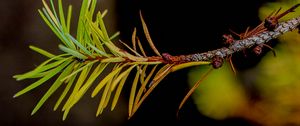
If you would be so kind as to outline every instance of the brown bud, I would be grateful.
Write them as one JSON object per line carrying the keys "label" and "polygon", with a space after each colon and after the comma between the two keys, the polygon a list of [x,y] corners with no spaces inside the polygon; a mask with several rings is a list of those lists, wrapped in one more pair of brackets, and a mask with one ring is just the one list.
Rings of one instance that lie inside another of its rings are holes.
{"label": "brown bud", "polygon": [[266,28],[271,31],[272,31],[276,28],[278,24],[278,20],[276,19],[271,18],[267,18],[266,20],[265,18],[264,27]]}
{"label": "brown bud", "polygon": [[214,69],[217,69],[221,67],[223,63],[223,58],[219,57],[220,56],[216,56],[212,58],[212,63],[211,63]]}
{"label": "brown bud", "polygon": [[163,59],[170,63],[173,62],[173,56],[168,53],[162,53],[162,55]]}
{"label": "brown bud", "polygon": [[233,43],[234,39],[232,36],[233,35],[227,34],[225,34],[222,36],[225,42],[225,44],[229,44]]}
{"label": "brown bud", "polygon": [[256,55],[260,55],[262,52],[262,47],[263,46],[260,45],[256,46],[254,49],[253,47],[253,51]]}

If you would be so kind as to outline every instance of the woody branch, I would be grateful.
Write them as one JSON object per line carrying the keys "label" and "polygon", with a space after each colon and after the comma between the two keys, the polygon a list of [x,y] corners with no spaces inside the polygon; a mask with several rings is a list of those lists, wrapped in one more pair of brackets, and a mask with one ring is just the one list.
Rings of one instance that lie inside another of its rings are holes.
{"label": "woody branch", "polygon": [[224,47],[214,50],[201,53],[192,54],[183,56],[172,56],[166,53],[162,55],[168,59],[172,59],[169,61],[178,62],[182,62],[203,61],[212,61],[214,57],[224,58],[242,50],[253,47],[253,46],[263,44],[269,42],[269,41],[278,37],[289,31],[291,31],[299,27],[300,21],[300,16],[295,18],[294,18],[284,22],[278,23],[277,27],[273,30],[267,30],[263,32],[249,37],[241,40],[233,40],[233,41],[228,47]]}
{"label": "woody branch", "polygon": [[[222,66],[223,60],[224,58],[229,57],[233,54],[240,51],[256,46],[266,45],[270,40],[275,39],[281,35],[289,31],[299,28],[300,20],[300,16],[283,22],[278,23],[278,19],[289,12],[293,12],[296,7],[300,6],[300,4],[298,4],[278,16],[268,17],[267,20],[258,26],[257,27],[258,33],[253,33],[249,35],[243,36],[240,40],[236,40],[232,39],[229,46],[201,53],[197,53],[193,54],[173,56],[168,53],[162,53],[162,55],[154,56],[149,56],[151,57],[146,56],[138,57],[144,60],[142,61],[144,62],[156,64],[179,64],[183,63],[192,62],[206,61],[211,62],[214,68],[218,68]],[[117,60],[114,62],[141,62],[134,59],[127,57],[113,56],[109,58],[122,58],[122,60]],[[101,57],[89,57],[82,61],[89,60],[97,60],[101,61],[106,59],[106,57]],[[123,52],[129,53],[124,50],[119,50]],[[150,46],[153,47],[155,46]]]}

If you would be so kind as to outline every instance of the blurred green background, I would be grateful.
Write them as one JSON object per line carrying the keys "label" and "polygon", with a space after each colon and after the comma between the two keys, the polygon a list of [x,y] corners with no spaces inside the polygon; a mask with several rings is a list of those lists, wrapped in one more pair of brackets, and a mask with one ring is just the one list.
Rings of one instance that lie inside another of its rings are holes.
{"label": "blurred green background", "polygon": [[[220,120],[235,117],[242,117],[258,125],[269,126],[281,126],[300,125],[300,102],[299,97],[300,85],[300,49],[300,36],[297,30],[295,30],[282,36],[278,39],[279,41],[274,48],[277,54],[275,58],[271,50],[264,56],[259,63],[250,69],[239,71],[236,77],[233,72],[229,67],[228,62],[225,66],[218,70],[213,71],[201,84],[193,96],[195,102],[199,110],[205,115]],[[261,21],[273,11],[282,8],[281,13],[296,4],[300,2],[299,0],[291,1],[270,2],[263,5],[259,10],[259,14]],[[192,70],[189,74],[190,85],[192,86],[208,67],[199,67]],[[297,11],[289,14],[280,20],[286,20],[300,15]],[[243,60],[239,62],[243,65]]]}
{"label": "blurred green background", "polygon": [[[30,80],[18,82],[14,80],[12,76],[32,69],[44,60],[44,57],[30,50],[28,45],[34,45],[57,54],[61,52],[57,48],[59,41],[38,15],[37,10],[43,6],[41,0],[0,0],[0,76],[1,80],[0,87],[0,114],[0,125],[34,125],[52,126],[61,125],[83,126],[106,125],[112,126],[125,125],[155,125],[165,123],[172,125],[185,125],[226,126],[230,125],[245,126],[281,126],[300,125],[299,107],[300,103],[298,99],[300,87],[298,84],[300,72],[299,64],[299,35],[295,32],[284,35],[277,40],[270,41],[277,54],[274,58],[268,48],[264,48],[262,55],[257,56],[248,51],[246,58],[242,52],[233,56],[233,61],[238,72],[236,77],[226,63],[221,69],[215,70],[200,85],[197,92],[189,99],[180,112],[177,118],[176,114],[178,105],[191,86],[198,80],[207,68],[203,67],[195,67],[178,71],[167,76],[145,101],[132,119],[127,120],[127,104],[130,86],[126,87],[121,101],[113,112],[107,111],[100,117],[95,117],[98,101],[87,96],[82,99],[72,110],[67,120],[63,122],[61,112],[53,112],[52,108],[57,97],[51,98],[41,110],[33,116],[30,116],[31,111],[51,82],[45,83],[42,87],[16,99],[11,98],[15,93],[34,81]],[[283,0],[279,3],[270,3],[272,0],[250,0],[238,1],[234,0],[218,1],[211,1],[207,0],[201,1],[187,0],[183,1],[175,0],[98,0],[98,10],[109,9],[108,15],[105,20],[110,33],[120,30],[121,34],[120,38],[125,42],[129,42],[134,25],[141,29],[138,14],[141,9],[157,48],[162,52],[167,52],[173,55],[196,53],[223,47],[222,34],[229,33],[229,29],[243,33],[248,26],[253,27],[259,24],[266,15],[280,7],[284,10],[300,1],[292,0]],[[81,1],[75,0],[63,0],[66,6],[71,3],[74,7],[73,34],[76,27],[76,16],[79,12]],[[291,14],[287,18],[299,15],[300,9],[296,9],[295,13]]]}

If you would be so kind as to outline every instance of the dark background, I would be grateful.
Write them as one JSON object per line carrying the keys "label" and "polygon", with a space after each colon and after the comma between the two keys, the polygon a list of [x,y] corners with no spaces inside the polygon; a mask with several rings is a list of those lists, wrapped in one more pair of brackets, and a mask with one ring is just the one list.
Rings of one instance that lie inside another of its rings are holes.
{"label": "dark background", "polygon": [[[197,110],[191,99],[187,101],[180,113],[178,119],[176,116],[177,108],[181,100],[189,89],[187,83],[187,75],[188,69],[182,70],[171,74],[163,80],[160,84],[145,101],[136,113],[133,118],[127,121],[127,109],[126,105],[129,91],[125,91],[123,103],[112,112],[106,112],[98,118],[94,117],[96,110],[98,101],[87,97],[82,100],[71,112],[67,121],[61,121],[62,116],[62,112],[53,112],[52,107],[57,99],[51,98],[36,115],[30,116],[31,111],[51,82],[47,82],[43,88],[39,88],[14,100],[12,96],[34,80],[29,80],[18,82],[12,78],[13,75],[25,72],[32,69],[41,62],[46,59],[28,48],[29,45],[35,45],[56,54],[60,53],[57,47],[59,41],[38,15],[37,9],[41,9],[42,5],[41,0],[0,0],[0,55],[1,59],[0,66],[0,102],[0,125],[29,125],[33,126],[38,125],[110,125],[156,125],[165,123],[169,125],[194,125],[217,126],[233,125],[244,126],[251,126],[255,124],[240,118],[232,118],[224,120],[216,120],[203,116]],[[177,0],[117,0],[115,2],[106,2],[102,0],[100,9],[109,8],[108,20],[106,21],[107,27],[113,26],[110,31],[120,30],[121,34],[121,39],[126,42],[130,42],[131,35],[133,27],[137,27],[140,32],[142,31],[138,13],[141,10],[148,25],[152,38],[160,52],[167,52],[173,55],[196,53],[218,48],[223,47],[222,34],[229,33],[229,28],[240,33],[248,26],[254,26],[260,23],[258,16],[258,8],[268,0],[245,0],[241,1],[231,0],[218,1],[208,0],[197,1],[193,0],[175,1]],[[248,69],[255,65],[260,59],[249,57],[245,59],[233,57],[238,70],[243,70]],[[75,5],[73,18],[76,19],[81,2],[73,0],[65,0],[64,3]],[[242,65],[237,59],[246,60]]]}

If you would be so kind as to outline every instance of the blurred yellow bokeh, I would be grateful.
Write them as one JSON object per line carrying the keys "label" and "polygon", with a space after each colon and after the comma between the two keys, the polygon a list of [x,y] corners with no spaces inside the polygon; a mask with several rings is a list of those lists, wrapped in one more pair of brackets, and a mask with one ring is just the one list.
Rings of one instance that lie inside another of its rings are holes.
{"label": "blurred yellow bokeh", "polygon": [[[274,49],[277,53],[275,58],[271,52],[264,56],[257,66],[242,73],[238,73],[239,75],[245,77],[240,80],[237,79],[231,70],[228,64],[225,64],[222,68],[215,70],[203,81],[195,92],[192,97],[197,105],[200,112],[207,116],[217,119],[225,119],[231,117],[241,117],[259,124],[265,126],[300,125],[300,46],[300,35],[297,30],[296,30],[279,37],[279,42]],[[292,0],[290,1],[283,1],[264,4],[259,11],[259,15],[262,20],[273,11],[277,11],[280,7],[282,8],[279,14],[296,4],[300,2],[300,0]],[[189,76],[189,83],[191,86],[201,77],[207,68],[203,67],[199,67],[190,71]],[[256,88],[259,99],[254,99],[249,98],[249,94],[246,93],[246,86],[242,86],[248,81],[251,81],[252,86]],[[295,12],[289,14],[280,20],[281,21],[299,16],[300,8],[296,8]]]}
{"label": "blurred yellow bokeh", "polygon": [[[238,108],[244,104],[245,104],[245,96],[244,92],[240,86],[229,66],[226,63],[225,65],[220,68],[221,69],[213,70],[204,81],[200,83],[200,85],[194,93],[193,96],[194,99],[198,99],[194,102],[198,105],[200,111],[204,114],[208,116],[210,116],[216,119],[223,119],[228,116],[232,115],[236,108]],[[191,87],[204,73],[202,72],[207,71],[208,68],[212,66],[205,67],[201,66],[195,69],[193,69],[189,74]]]}

